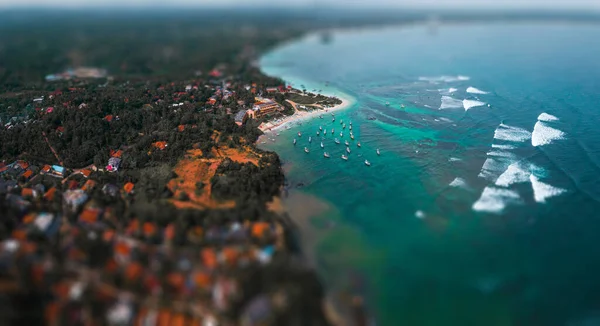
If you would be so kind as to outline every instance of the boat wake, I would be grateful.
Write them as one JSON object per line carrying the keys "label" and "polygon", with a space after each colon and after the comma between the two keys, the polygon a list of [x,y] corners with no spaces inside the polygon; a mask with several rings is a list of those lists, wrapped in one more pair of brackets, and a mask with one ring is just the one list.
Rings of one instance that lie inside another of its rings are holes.
{"label": "boat wake", "polygon": [[467,93],[476,94],[487,94],[490,92],[486,92],[481,90],[474,87],[468,87],[466,90]]}

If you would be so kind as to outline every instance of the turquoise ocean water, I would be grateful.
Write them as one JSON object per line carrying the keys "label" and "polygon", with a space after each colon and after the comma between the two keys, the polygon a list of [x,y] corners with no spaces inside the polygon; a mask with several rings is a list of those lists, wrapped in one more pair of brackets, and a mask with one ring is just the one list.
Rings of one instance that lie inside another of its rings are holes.
{"label": "turquoise ocean water", "polygon": [[[335,33],[332,43],[323,45],[315,35],[283,46],[261,58],[263,71],[292,83],[294,87],[351,97],[355,103],[351,108],[337,112],[335,123],[329,114],[280,131],[281,135],[263,146],[280,154],[285,166],[290,191],[307,193],[330,205],[328,210],[316,215],[310,222],[322,234],[316,245],[316,258],[324,279],[333,289],[359,291],[364,295],[378,325],[586,325],[600,322],[600,120],[600,26],[530,23],[508,25],[499,23],[474,25],[418,26]],[[333,142],[342,130],[341,121],[352,124],[356,140],[350,140],[348,126],[339,146]],[[351,150],[348,162],[340,159],[348,139]],[[324,158],[319,144],[321,140],[332,158]],[[304,133],[295,147],[291,144],[299,130]],[[320,125],[328,131],[325,137],[315,135]],[[369,168],[363,164],[364,158],[373,163]]]}

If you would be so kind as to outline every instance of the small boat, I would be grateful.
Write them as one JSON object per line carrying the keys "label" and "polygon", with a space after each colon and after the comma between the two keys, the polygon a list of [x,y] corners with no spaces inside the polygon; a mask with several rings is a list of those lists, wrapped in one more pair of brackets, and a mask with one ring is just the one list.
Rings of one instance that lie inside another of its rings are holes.
{"label": "small boat", "polygon": [[305,146],[304,151],[307,153],[309,153],[309,149],[306,147]]}
{"label": "small boat", "polygon": [[289,130],[292,128],[290,126],[286,126],[286,129]]}
{"label": "small boat", "polygon": [[349,128],[349,130],[352,130],[352,125],[350,125]]}
{"label": "small boat", "polygon": [[320,126],[319,129],[321,132],[323,130],[322,126]]}
{"label": "small boat", "polygon": [[354,140],[354,136],[352,133],[350,136],[352,140]]}
{"label": "small boat", "polygon": [[323,115],[318,116],[321,118],[319,119],[323,119]]}
{"label": "small boat", "polygon": [[340,132],[340,137],[343,137],[343,132]]}
{"label": "small boat", "polygon": [[342,121],[341,119],[340,124],[343,124],[343,120]]}
{"label": "small boat", "polygon": [[346,149],[347,153],[351,153],[351,151],[349,147],[346,147]]}
{"label": "small boat", "polygon": [[359,141],[357,144],[357,147],[361,147],[361,143]]}
{"label": "small boat", "polygon": [[313,142],[312,141],[312,139],[309,135],[309,143]]}
{"label": "small boat", "polygon": [[332,118],[332,122],[335,122],[335,118]]}
{"label": "small boat", "polygon": [[266,141],[262,141],[261,144],[266,144]]}
{"label": "small boat", "polygon": [[318,137],[320,134],[320,132],[318,131],[316,133]]}
{"label": "small boat", "polygon": [[301,137],[302,135],[302,133],[300,132],[298,132],[298,137]]}
{"label": "small boat", "polygon": [[340,141],[336,138],[335,137],[335,142],[336,144],[340,144]]}
{"label": "small boat", "polygon": [[334,134],[334,129],[332,129],[331,132],[331,134]]}
{"label": "small boat", "polygon": [[343,154],[341,156],[342,159],[347,161],[348,160],[348,156],[347,156]]}
{"label": "small boat", "polygon": [[294,137],[293,144],[296,145],[297,141]]}
{"label": "small boat", "polygon": [[335,115],[332,111],[331,114],[332,116],[336,116]]}
{"label": "small boat", "polygon": [[385,103],[386,106],[390,106],[390,103],[388,102]]}
{"label": "small boat", "polygon": [[401,108],[405,108],[405,105],[403,104],[401,104]]}
{"label": "small boat", "polygon": [[347,146],[349,146],[349,143],[346,139],[345,144]]}
{"label": "small boat", "polygon": [[324,145],[322,141],[320,145],[322,149],[323,147],[324,149]]}
{"label": "small boat", "polygon": [[326,158],[330,158],[330,155],[326,152],[324,152],[324,157]]}
{"label": "small boat", "polygon": [[351,122],[350,120],[349,125],[352,125],[352,121]]}
{"label": "small boat", "polygon": [[380,150],[378,149],[376,151],[378,156],[379,154],[380,156]]}
{"label": "small boat", "polygon": [[364,160],[366,161],[364,162],[366,166],[371,166],[371,164],[368,160]]}
{"label": "small boat", "polygon": [[275,135],[280,136],[280,133],[279,132]]}

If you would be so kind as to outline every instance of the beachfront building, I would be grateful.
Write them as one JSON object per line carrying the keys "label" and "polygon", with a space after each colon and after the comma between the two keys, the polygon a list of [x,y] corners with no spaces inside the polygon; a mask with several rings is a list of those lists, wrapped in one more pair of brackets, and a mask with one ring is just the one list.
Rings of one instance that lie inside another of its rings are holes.
{"label": "beachfront building", "polygon": [[284,109],[280,104],[271,99],[256,97],[255,99],[255,103],[252,110],[254,111],[256,117],[260,118],[260,117],[271,114],[280,112]]}

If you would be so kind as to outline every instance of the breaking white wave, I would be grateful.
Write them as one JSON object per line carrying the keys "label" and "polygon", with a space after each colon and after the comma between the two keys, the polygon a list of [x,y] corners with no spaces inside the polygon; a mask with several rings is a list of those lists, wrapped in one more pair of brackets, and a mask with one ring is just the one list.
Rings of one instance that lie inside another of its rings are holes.
{"label": "breaking white wave", "polygon": [[499,144],[492,144],[492,148],[499,149],[505,149],[503,150],[511,149],[515,149],[515,146],[511,145]]}
{"label": "breaking white wave", "polygon": [[494,131],[494,139],[507,141],[518,142],[522,142],[527,140],[531,138],[532,134],[528,131],[524,129],[503,124],[500,124],[498,128]]}
{"label": "breaking white wave", "polygon": [[441,105],[439,109],[444,109],[459,108],[463,107],[463,103],[461,100],[455,99],[449,96],[442,96],[441,101]]}
{"label": "breaking white wave", "polygon": [[541,181],[535,175],[531,174],[529,177],[532,185],[534,196],[535,201],[539,203],[545,203],[548,198],[560,195],[567,191],[564,189],[555,187],[545,183]]}
{"label": "breaking white wave", "polygon": [[497,214],[501,213],[508,204],[517,203],[521,202],[519,195],[515,191],[507,189],[492,187],[494,186],[487,186],[483,191],[479,199],[472,206],[473,210],[481,212],[495,213]]}
{"label": "breaking white wave", "polygon": [[463,106],[465,110],[466,111],[474,107],[484,106],[486,103],[480,101],[472,100],[468,100],[466,99],[462,101]]}
{"label": "breaking white wave", "polygon": [[429,77],[419,77],[420,82],[421,81],[426,81],[432,83],[446,82],[446,83],[450,82],[465,81],[470,80],[470,78],[471,77],[458,75],[459,76],[447,76],[443,75],[445,76]]}
{"label": "breaking white wave", "polygon": [[510,152],[506,152],[494,150],[487,153],[487,156],[498,157],[513,158],[516,156],[512,153]]}
{"label": "breaking white wave", "polygon": [[496,180],[504,171],[511,163],[511,161],[505,158],[499,157],[488,157],[484,163],[482,167],[481,171],[478,176],[495,183]]}
{"label": "breaking white wave", "polygon": [[498,178],[495,183],[496,186],[507,187],[513,184],[527,182],[531,174],[530,171],[526,170],[521,164],[517,162],[510,165]]}
{"label": "breaking white wave", "polygon": [[479,89],[472,87],[468,87],[466,90],[467,93],[476,94],[488,94],[488,92],[483,91]]}
{"label": "breaking white wave", "polygon": [[449,186],[453,187],[464,188],[468,188],[468,186],[465,180],[459,177],[456,177],[450,184],[449,182]]}
{"label": "breaking white wave", "polygon": [[533,146],[540,146],[547,145],[551,143],[556,140],[564,139],[565,133],[559,130],[554,128],[547,125],[543,121],[539,121],[535,124],[534,128],[531,141]]}
{"label": "breaking white wave", "polygon": [[557,117],[546,113],[543,113],[538,116],[538,121],[542,121],[549,122],[557,121],[559,120]]}

